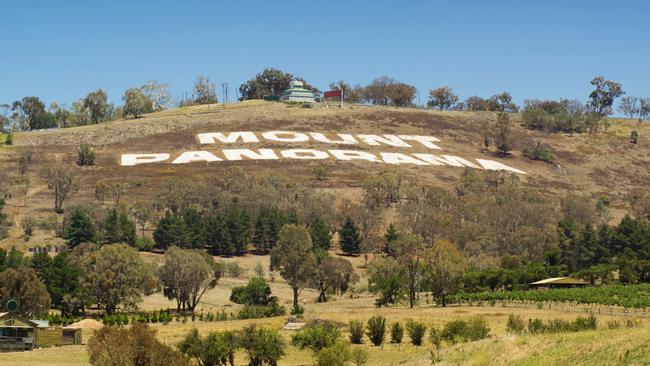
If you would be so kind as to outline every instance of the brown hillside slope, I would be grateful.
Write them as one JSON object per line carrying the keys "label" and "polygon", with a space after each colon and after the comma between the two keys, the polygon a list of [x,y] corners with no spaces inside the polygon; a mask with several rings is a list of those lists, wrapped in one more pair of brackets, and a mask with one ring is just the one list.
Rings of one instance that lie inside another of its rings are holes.
{"label": "brown hillside slope", "polygon": [[[171,153],[172,159],[185,150],[208,150],[218,155],[222,148],[271,148],[277,151],[286,148],[312,148],[322,150],[342,148],[313,141],[302,143],[284,143],[263,141],[258,144],[198,144],[196,133],[213,132],[287,130],[332,133],[371,134],[410,134],[431,135],[440,139],[441,150],[429,150],[421,146],[416,149],[361,145],[354,148],[372,152],[382,151],[412,153],[427,153],[456,155],[471,160],[477,158],[497,160],[528,172],[521,180],[538,193],[559,197],[570,191],[585,193],[592,197],[606,195],[610,198],[612,211],[616,217],[627,209],[630,193],[646,186],[650,179],[650,123],[615,119],[610,120],[611,126],[599,133],[578,135],[556,134],[542,136],[558,157],[553,164],[528,159],[521,154],[522,143],[541,134],[521,128],[519,115],[511,115],[513,135],[517,145],[510,156],[504,158],[482,150],[484,125],[495,121],[495,114],[488,112],[441,112],[426,110],[357,106],[344,109],[318,107],[310,109],[257,101],[229,105],[225,111],[221,105],[186,107],[148,115],[141,119],[121,120],[98,125],[56,130],[17,133],[14,146],[0,148],[0,166],[4,172],[0,179],[8,183],[17,173],[16,165],[20,151],[30,150],[34,151],[34,163],[29,172],[32,188],[42,184],[37,172],[57,159],[61,159],[73,166],[80,176],[81,189],[71,202],[92,199],[95,183],[99,181],[127,181],[131,187],[126,200],[147,198],[160,180],[175,176],[198,180],[216,175],[229,166],[240,166],[244,169],[285,174],[312,179],[312,170],[316,162],[295,160],[198,163],[175,165],[167,163],[148,164],[128,167],[118,165],[122,153]],[[331,188],[358,186],[368,175],[386,169],[388,165],[359,161],[343,161],[323,160],[330,168],[327,179],[318,185]],[[450,185],[463,169],[446,166],[402,166],[434,185]],[[97,147],[97,164],[90,167],[75,167],[76,147],[83,140]],[[49,192],[43,190],[32,196],[29,210],[41,210],[51,205]],[[640,138],[638,145],[630,144],[629,137],[632,129],[639,130]]]}

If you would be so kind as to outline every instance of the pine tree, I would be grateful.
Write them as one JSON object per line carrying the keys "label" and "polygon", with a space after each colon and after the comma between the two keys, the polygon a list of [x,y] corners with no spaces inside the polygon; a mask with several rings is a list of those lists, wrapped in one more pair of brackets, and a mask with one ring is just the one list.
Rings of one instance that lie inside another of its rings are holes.
{"label": "pine tree", "polygon": [[80,244],[86,242],[97,243],[97,236],[95,228],[89,216],[85,214],[82,210],[77,208],[78,209],[74,209],[70,217],[70,221],[64,231],[64,237],[67,241],[68,246],[71,248],[75,247]]}
{"label": "pine tree", "polygon": [[242,255],[246,253],[250,238],[250,219],[247,212],[235,206],[231,206],[227,211],[225,217],[226,223],[235,255]]}
{"label": "pine tree", "polygon": [[205,222],[205,240],[211,255],[234,255],[234,248],[231,241],[230,234],[223,216],[221,215],[216,215]]}
{"label": "pine tree", "polygon": [[187,247],[189,242],[189,237],[188,230],[182,218],[178,215],[167,212],[165,216],[159,221],[153,235],[157,248],[162,249],[166,249],[171,246]]}
{"label": "pine tree", "polygon": [[315,217],[311,222],[309,226],[309,231],[314,248],[319,248],[326,251],[330,249],[332,234],[331,236],[330,230],[325,223],[320,217]]}
{"label": "pine tree", "polygon": [[362,239],[359,231],[354,223],[350,217],[347,218],[343,226],[339,232],[340,240],[340,245],[343,252],[347,255],[358,255],[360,252],[360,246]]}
{"label": "pine tree", "polygon": [[383,252],[389,256],[395,256],[395,252],[393,246],[395,242],[398,238],[399,234],[393,223],[391,223],[387,229],[384,235],[384,237],[386,241],[386,243],[383,249]]}
{"label": "pine tree", "polygon": [[110,210],[103,226],[104,234],[104,241],[107,243],[127,243],[131,245],[135,244],[135,225],[126,212],[114,208]]}

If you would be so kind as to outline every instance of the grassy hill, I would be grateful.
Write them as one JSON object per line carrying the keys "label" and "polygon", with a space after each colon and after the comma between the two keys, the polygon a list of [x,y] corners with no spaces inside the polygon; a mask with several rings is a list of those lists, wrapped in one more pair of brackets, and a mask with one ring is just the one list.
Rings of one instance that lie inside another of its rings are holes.
{"label": "grassy hill", "polygon": [[[323,133],[432,135],[440,139],[441,150],[431,151],[420,149],[414,152],[455,155],[471,160],[475,158],[495,160],[528,172],[518,178],[536,194],[558,198],[571,191],[591,197],[609,196],[611,220],[615,221],[629,209],[630,195],[650,182],[650,123],[611,118],[609,128],[596,134],[542,134],[522,128],[520,115],[511,115],[513,139],[517,143],[509,157],[503,157],[483,149],[483,130],[497,118],[491,112],[457,112],[361,106],[350,106],[345,109],[318,107],[309,109],[261,101],[248,101],[224,107],[220,105],[185,107],[147,115],[139,119],[121,120],[90,126],[56,130],[16,133],[14,145],[0,147],[0,179],[11,194],[6,209],[14,223],[9,238],[0,241],[0,247],[17,246],[22,249],[38,244],[62,242],[52,232],[38,230],[28,243],[22,239],[21,218],[28,216],[44,219],[52,214],[52,197],[38,172],[59,159],[73,168],[80,181],[80,189],[67,204],[94,202],[94,189],[97,182],[125,182],[129,186],[123,199],[129,202],[152,199],[160,182],[172,177],[205,182],[235,165],[250,172],[278,174],[305,180],[310,186],[353,199],[359,198],[360,186],[366,178],[387,168],[387,164],[353,161],[299,161],[293,160],[198,163],[175,165],[166,163],[120,166],[120,154],[165,152],[175,156],[184,151],[207,150],[218,154],[223,145],[200,145],[195,138],[196,133],[213,132],[286,130]],[[443,347],[440,353],[442,365],[649,365],[647,340],[650,334],[645,312],[637,314],[615,311],[598,315],[600,330],[575,333],[516,336],[505,334],[506,322],[509,314],[548,319],[571,319],[583,313],[586,308],[560,305],[541,309],[535,304],[516,306],[456,306],[444,308],[423,304],[412,310],[405,307],[375,308],[373,296],[360,290],[354,296],[323,304],[312,303],[317,293],[307,289],[301,296],[309,300],[305,307],[307,318],[322,318],[346,322],[351,319],[366,319],[379,313],[391,322],[419,318],[429,324],[440,324],[453,319],[481,315],[491,326],[491,338],[482,341]],[[88,359],[84,346],[73,346],[62,352],[56,348],[18,354],[0,354],[2,365],[87,365]],[[370,365],[429,365],[431,343],[422,346],[386,344],[381,348],[363,345],[370,353]],[[247,269],[242,278],[223,278],[218,287],[205,293],[200,311],[230,311],[233,306],[228,300],[231,288],[245,283],[253,267],[259,262],[268,267],[269,256],[247,256],[224,259],[235,261]],[[157,325],[159,337],[168,344],[176,344],[193,325],[201,331],[241,328],[251,320],[229,320],[224,322]],[[464,169],[446,166],[401,166],[429,184],[450,189]],[[522,154],[522,146],[531,138],[543,138],[557,158],[553,163],[531,160]],[[292,144],[264,141],[258,144],[232,144],[227,148],[309,148],[325,150],[335,147],[312,141]],[[24,193],[12,184],[17,174],[19,155],[27,150],[33,153],[33,162],[26,174],[31,183]],[[96,165],[86,167],[75,166],[77,146],[84,141],[97,149]],[[310,365],[313,360],[312,353],[289,347],[281,365]],[[145,310],[175,307],[175,303],[157,293],[146,297],[140,307]],[[291,303],[291,290],[283,280],[274,277],[271,286],[283,305]],[[634,316],[644,318],[636,328],[607,329],[607,320],[623,321]],[[411,153],[396,147],[359,145],[356,149],[376,153],[380,151]],[[313,167],[322,163],[330,169],[323,181],[314,180]],[[360,289],[366,285],[362,257],[351,258],[361,277]],[[287,317],[254,320],[276,326],[283,324]],[[161,262],[161,254],[141,253],[147,261]],[[634,128],[641,136],[637,145],[629,143],[630,133]],[[84,337],[89,337],[93,330],[88,329]],[[22,202],[26,193],[28,204]]]}

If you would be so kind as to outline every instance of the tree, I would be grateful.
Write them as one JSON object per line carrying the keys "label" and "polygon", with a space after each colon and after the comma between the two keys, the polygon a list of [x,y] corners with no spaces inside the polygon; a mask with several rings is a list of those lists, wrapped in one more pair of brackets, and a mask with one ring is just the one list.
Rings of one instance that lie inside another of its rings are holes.
{"label": "tree", "polygon": [[135,225],[123,208],[114,208],[110,209],[106,218],[103,224],[103,241],[106,243],[126,243],[132,245],[135,243],[136,232]]}
{"label": "tree", "polygon": [[309,349],[315,353],[317,353],[323,349],[334,345],[341,337],[337,324],[331,321],[324,321],[320,322],[311,322],[298,333],[292,336],[292,344],[302,350]]}
{"label": "tree", "polygon": [[413,308],[418,290],[419,290],[421,277],[423,254],[424,251],[422,238],[416,234],[405,234],[398,239],[395,248],[396,259],[405,269],[407,283],[406,281],[407,297],[409,302],[409,306]]}
{"label": "tree", "polygon": [[234,331],[211,332],[204,337],[200,336],[196,327],[192,329],[179,344],[178,347],[181,352],[198,361],[199,366],[234,366],[235,353],[240,346],[236,335]]}
{"label": "tree", "polygon": [[110,117],[111,107],[107,100],[107,94],[101,88],[97,90],[88,94],[82,101],[83,108],[87,110],[89,114],[90,121],[92,124],[96,124],[102,122],[106,120]]}
{"label": "tree", "polygon": [[65,166],[60,162],[56,162],[44,168],[41,172],[41,176],[46,182],[49,190],[53,191],[54,199],[54,211],[58,213],[63,212],[63,205],[67,198],[78,190],[78,183],[71,169]]}
{"label": "tree", "polygon": [[205,241],[209,251],[213,255],[222,255],[229,256],[234,254],[235,250],[230,237],[230,232],[226,223],[226,221],[222,215],[215,215],[205,220]]}
{"label": "tree", "polygon": [[81,266],[83,273],[81,277],[81,285],[88,294],[91,302],[96,304],[108,314],[116,313],[117,308],[121,305],[125,308],[133,308],[141,300],[143,292],[148,291],[152,288],[153,275],[151,269],[140,257],[136,249],[123,244],[105,245],[98,250],[84,255],[81,261]]}
{"label": "tree", "polygon": [[285,90],[289,88],[290,82],[295,79],[303,81],[305,89],[316,91],[318,90],[303,79],[294,77],[293,75],[274,68],[265,68],[262,72],[257,74],[254,78],[241,85],[239,89],[242,100],[255,99],[262,99],[271,96],[280,96]]}
{"label": "tree", "polygon": [[357,274],[355,273],[351,262],[343,258],[327,256],[323,259],[318,267],[315,278],[319,292],[318,302],[327,302],[326,294],[330,290],[334,291],[335,294],[343,295],[349,288],[350,284],[357,282],[359,278]]}
{"label": "tree", "polygon": [[215,287],[221,276],[221,271],[212,258],[208,255],[199,251],[187,249],[181,249],[177,247],[171,247],[165,253],[165,262],[159,269],[158,275],[163,287],[163,294],[169,299],[175,299],[177,304],[177,311],[183,311],[188,310],[193,312],[206,291]]}
{"label": "tree", "polygon": [[152,205],[148,202],[144,201],[137,201],[133,206],[131,211],[135,219],[137,224],[140,226],[142,238],[145,236],[145,229],[148,222],[152,219],[153,213],[153,209]]}
{"label": "tree", "polygon": [[459,97],[453,93],[453,89],[449,87],[445,86],[439,88],[433,89],[429,91],[429,97],[428,106],[431,107],[437,108],[440,110],[448,110],[459,101]]}
{"label": "tree", "polygon": [[28,170],[29,166],[31,165],[32,159],[33,154],[32,151],[25,151],[20,154],[18,162],[18,167],[19,173],[21,178],[23,178]]}
{"label": "tree", "polygon": [[[356,351],[361,349],[356,348],[351,352],[349,344],[342,341],[339,341],[334,344],[321,350],[317,354],[317,366],[344,366],[349,364],[348,362],[353,359],[353,352],[356,357],[355,363],[360,359],[364,359],[364,355],[359,355]],[[367,361],[367,355],[366,353],[365,358]]]}
{"label": "tree", "polygon": [[88,143],[83,142],[77,147],[77,152],[78,156],[77,165],[82,166],[90,165],[94,165],[96,157],[96,153],[94,148]]}
{"label": "tree", "polygon": [[340,246],[343,252],[347,255],[358,255],[360,252],[360,245],[363,240],[361,237],[360,233],[353,221],[351,217],[347,217],[345,222],[343,226],[339,232],[340,242]]}
{"label": "tree", "polygon": [[395,246],[396,242],[399,238],[399,233],[393,223],[390,223],[387,229],[384,234],[385,244],[383,251],[386,255],[393,257],[396,255],[396,250]]}
{"label": "tree", "polygon": [[266,365],[273,366],[277,366],[277,362],[285,355],[284,347],[285,343],[277,330],[262,327],[255,324],[251,324],[243,329],[239,332],[239,338],[241,347],[246,351],[249,359],[249,366],[262,366]]}
{"label": "tree", "polygon": [[497,115],[496,132],[496,138],[495,140],[497,152],[498,152],[502,155],[507,155],[512,148],[511,143],[509,118],[508,114],[502,112]]}
{"label": "tree", "polygon": [[231,293],[230,300],[231,301],[238,304],[249,305],[259,305],[263,306],[268,305],[272,302],[277,302],[277,298],[271,295],[271,288],[262,277],[256,277],[249,280],[248,284],[245,286],[238,286],[233,288]]}
{"label": "tree", "polygon": [[413,100],[417,91],[417,90],[414,86],[404,83],[399,82],[389,85],[387,91],[387,95],[391,102],[391,104],[400,107],[404,107],[412,105]]}
{"label": "tree", "polygon": [[179,352],[159,341],[155,336],[156,331],[143,323],[137,322],[129,327],[121,327],[105,326],[96,331],[87,346],[91,365],[96,366],[125,366],[130,365],[147,366],[168,365],[189,366],[190,364],[184,356]]}
{"label": "tree", "polygon": [[516,104],[512,102],[512,97],[507,91],[502,93],[493,95],[489,100],[490,108],[488,109],[492,111],[503,112],[517,112],[518,108]]}
{"label": "tree", "polygon": [[316,270],[316,259],[313,251],[313,247],[309,233],[304,227],[292,224],[288,224],[281,229],[277,243],[271,252],[271,268],[279,270],[281,275],[287,282],[293,291],[293,303],[294,307],[298,307],[298,298],[300,290],[309,284]]}
{"label": "tree", "polygon": [[[64,314],[69,315],[79,314],[84,309],[87,299],[80,284],[81,270],[77,264],[68,253],[59,253],[43,267],[40,277],[44,283],[51,298],[53,307],[54,306]],[[47,253],[43,253],[49,258]]]}
{"label": "tree", "polygon": [[127,89],[122,98],[124,103],[123,112],[123,117],[128,117],[128,115],[133,115],[134,118],[138,118],[147,113],[154,111],[153,103],[145,93],[140,89],[134,88]]}
{"label": "tree", "polygon": [[228,230],[228,235],[235,255],[242,255],[246,253],[250,238],[250,218],[247,212],[239,206],[231,205],[225,214],[225,223]]}
{"label": "tree", "polygon": [[286,222],[287,218],[276,208],[262,208],[259,212],[255,223],[255,227],[252,241],[256,248],[257,254],[268,254],[275,245],[278,239],[278,235],[281,228]]}
{"label": "tree", "polygon": [[310,237],[315,248],[320,248],[326,251],[330,249],[331,243],[332,235],[329,228],[325,222],[318,216],[313,218],[309,226]]}
{"label": "tree", "polygon": [[620,104],[618,108],[619,111],[630,118],[635,118],[635,116],[639,115],[641,111],[639,98],[632,96],[627,96],[621,98]]}
{"label": "tree", "polygon": [[165,109],[169,107],[172,101],[171,96],[169,92],[169,84],[165,83],[160,83],[154,80],[148,82],[139,88],[142,92],[151,102],[151,106],[153,111],[160,111]]}
{"label": "tree", "polygon": [[38,97],[32,96],[23,98],[19,101],[14,101],[11,108],[12,112],[12,119],[16,120],[23,129],[33,130],[40,129],[51,128],[56,127],[56,120],[53,115],[45,110],[45,105]]}
{"label": "tree", "polygon": [[202,75],[197,77],[197,79],[194,85],[193,96],[193,102],[196,104],[208,104],[217,103],[217,98],[215,88],[215,83],[211,81],[209,77],[208,77]]}
{"label": "tree", "polygon": [[639,101],[640,105],[639,118],[640,120],[646,119],[650,117],[650,98],[641,98]]}
{"label": "tree", "polygon": [[614,100],[624,94],[621,84],[616,82],[607,80],[602,76],[598,76],[590,82],[595,88],[589,95],[591,108],[594,113],[601,118],[610,115],[612,112],[612,107]]}
{"label": "tree", "polygon": [[64,224],[64,233],[63,238],[66,240],[69,247],[73,248],[82,243],[97,243],[97,233],[90,217],[79,207],[75,207],[69,216],[69,220]]}
{"label": "tree", "polygon": [[49,309],[51,299],[44,284],[38,278],[34,269],[24,266],[20,266],[16,268],[8,268],[0,272],[0,305],[3,309],[5,305],[10,299],[16,300],[19,306],[17,311],[19,315],[28,316],[32,316],[43,312]]}
{"label": "tree", "polygon": [[431,287],[431,291],[434,298],[440,301],[443,307],[447,305],[447,296],[454,293],[459,290],[462,278],[465,271],[465,259],[463,255],[454,244],[448,241],[441,240],[435,242],[434,246],[426,254],[426,270],[427,280]]}
{"label": "tree", "polygon": [[368,288],[371,293],[380,295],[375,302],[376,306],[381,306],[390,304],[393,305],[397,303],[403,298],[405,290],[406,274],[404,268],[394,258],[378,258],[368,263]]}

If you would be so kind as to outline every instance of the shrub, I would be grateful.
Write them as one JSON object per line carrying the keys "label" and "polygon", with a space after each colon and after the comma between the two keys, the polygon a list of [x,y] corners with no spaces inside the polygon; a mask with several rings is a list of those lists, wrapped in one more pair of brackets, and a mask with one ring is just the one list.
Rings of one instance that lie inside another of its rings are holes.
{"label": "shrub", "polygon": [[91,365],[96,366],[131,365],[189,365],[188,361],[181,353],[162,343],[156,338],[154,330],[141,323],[135,323],[129,328],[105,326],[98,330],[89,342],[87,347]]}
{"label": "shrub", "polygon": [[487,338],[489,335],[490,329],[488,325],[486,320],[479,317],[473,317],[468,322],[468,326],[464,335],[464,339],[467,341],[476,341]]}
{"label": "shrub", "polygon": [[32,236],[34,230],[37,225],[37,220],[30,216],[24,216],[21,221],[20,223],[26,237],[28,237]]}
{"label": "shrub", "polygon": [[363,321],[355,320],[351,321],[350,321],[349,325],[350,337],[350,342],[353,344],[362,344],[363,342],[364,325]]}
{"label": "shrub", "polygon": [[404,331],[404,327],[398,322],[396,322],[391,325],[390,333],[391,337],[391,343],[401,344],[402,340]]}
{"label": "shrub", "polygon": [[278,316],[282,316],[286,314],[286,309],[278,304],[277,302],[273,302],[268,305],[251,305],[243,307],[238,313],[237,316],[238,319],[245,319],[266,318]]}
{"label": "shrub", "polygon": [[441,333],[442,339],[453,344],[463,340],[462,339],[464,334],[465,334],[467,326],[467,322],[459,319],[460,320],[454,320],[449,322],[445,324]]}
{"label": "shrub", "polygon": [[340,332],[336,324],[330,321],[321,321],[319,322],[312,322],[306,326],[303,330],[292,337],[292,344],[301,349],[307,348],[317,353],[325,348],[332,347],[340,338]]}
{"label": "shrub", "polygon": [[544,332],[545,331],[545,327],[541,319],[535,318],[533,319],[529,319],[528,324],[528,332],[532,334],[540,334]]}
{"label": "shrub", "polygon": [[384,317],[380,316],[373,316],[368,320],[367,327],[367,335],[374,346],[378,346],[383,343],[386,330],[386,321]]}
{"label": "shrub", "polygon": [[549,147],[545,145],[538,141],[533,141],[529,143],[523,150],[524,155],[528,157],[529,159],[534,160],[538,160],[547,162],[551,163],[555,161],[555,155],[551,152]]}
{"label": "shrub", "polygon": [[304,307],[298,304],[294,304],[291,311],[291,315],[298,316],[300,319],[304,313]]}
{"label": "shrub", "polygon": [[[239,331],[239,337],[240,345],[247,353],[250,366],[277,365],[278,360],[284,356],[285,343],[277,330],[269,329],[252,324]],[[167,365],[172,363],[163,363]]]}
{"label": "shrub", "polygon": [[413,345],[417,346],[421,345],[425,334],[426,328],[425,323],[414,321],[410,319],[406,323],[406,330]]}
{"label": "shrub", "polygon": [[439,349],[442,341],[442,332],[439,328],[435,326],[431,326],[429,330],[430,337],[432,344],[436,346]]}
{"label": "shrub", "polygon": [[198,360],[200,365],[219,365],[234,364],[234,356],[239,346],[235,333],[231,331],[217,332],[212,332],[203,338],[199,334],[197,329],[193,328],[179,344],[178,347],[181,352],[192,358]]}
{"label": "shrub", "polygon": [[221,271],[221,273],[227,274],[229,277],[236,278],[240,277],[245,271],[245,269],[236,262],[232,262],[220,261],[218,265]]}
{"label": "shrub", "polygon": [[146,237],[142,236],[144,237],[136,237],[134,245],[138,250],[143,251],[149,251],[154,247],[155,243],[150,237]]}
{"label": "shrub", "polygon": [[95,163],[96,153],[94,149],[90,144],[86,143],[81,143],[77,149],[78,157],[77,164],[81,166],[92,165]]}
{"label": "shrub", "polygon": [[350,358],[352,362],[355,366],[363,366],[367,364],[368,360],[368,353],[365,349],[361,348],[354,348],[351,353],[351,357]]}
{"label": "shrub", "polygon": [[577,317],[571,324],[571,331],[593,330],[597,329],[597,321],[596,317],[592,314],[587,317]]}
{"label": "shrub", "polygon": [[319,351],[317,357],[317,366],[345,366],[348,361],[350,360],[352,355],[349,347],[347,343],[342,342],[338,342],[334,344]]}
{"label": "shrub", "polygon": [[507,324],[506,328],[508,333],[518,334],[522,333],[525,327],[525,325],[523,319],[519,316],[515,316],[514,314],[510,314],[508,318]]}
{"label": "shrub", "polygon": [[271,288],[262,277],[256,277],[251,279],[246,286],[238,286],[233,288],[229,300],[238,304],[251,305],[267,305],[273,301],[277,302],[277,298],[271,296]]}
{"label": "shrub", "polygon": [[8,132],[6,136],[5,137],[4,143],[7,145],[12,145],[13,143],[13,136],[14,138],[13,132]]}
{"label": "shrub", "polygon": [[637,130],[633,130],[631,133],[631,141],[633,144],[637,144],[638,142],[639,134]]}

